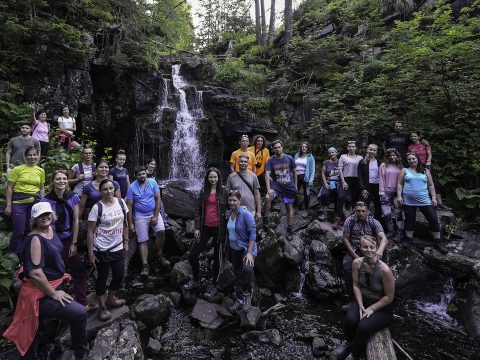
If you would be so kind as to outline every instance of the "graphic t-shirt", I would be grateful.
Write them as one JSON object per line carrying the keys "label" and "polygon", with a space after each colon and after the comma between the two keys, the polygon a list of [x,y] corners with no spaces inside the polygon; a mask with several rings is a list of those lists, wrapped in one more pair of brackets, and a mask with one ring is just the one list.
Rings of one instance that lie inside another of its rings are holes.
{"label": "graphic t-shirt", "polygon": [[295,186],[295,180],[294,175],[295,167],[295,163],[293,159],[290,155],[285,155],[280,159],[275,156],[271,157],[268,161],[266,166],[266,170],[271,172],[271,177],[273,178],[273,182],[271,182],[271,188],[276,192],[282,195],[287,198],[293,198],[296,196],[297,190]]}
{"label": "graphic t-shirt", "polygon": [[339,161],[337,160],[333,162],[329,160],[325,160],[323,164],[325,168],[325,176],[328,181],[339,181],[340,179],[338,165]]}
{"label": "graphic t-shirt", "polygon": [[126,195],[128,188],[127,184],[128,174],[128,170],[125,168],[119,169],[115,166],[110,169],[109,173],[113,178],[113,180],[117,181],[119,184],[122,198],[124,198]]}
{"label": "graphic t-shirt", "polygon": [[390,133],[392,134],[388,134],[386,138],[386,142],[387,148],[393,148],[397,150],[400,154],[402,156],[402,160],[405,161],[405,156],[407,152],[408,145],[410,142],[410,136],[406,133]]}
{"label": "graphic t-shirt", "polygon": [[255,171],[255,165],[256,161],[254,153],[250,151],[244,152],[240,149],[238,149],[232,153],[230,160],[230,163],[234,165],[234,169],[236,173],[239,169],[238,159],[240,155],[246,155],[249,157],[248,166],[247,170],[253,172]]}
{"label": "graphic t-shirt", "polygon": [[248,146],[248,151],[252,152],[254,154],[256,162],[255,161],[254,169],[254,173],[258,176],[262,174],[265,170],[265,167],[267,162],[270,157],[270,153],[268,149],[265,148],[258,151],[255,148],[255,146],[250,146],[249,148]]}
{"label": "graphic t-shirt", "polygon": [[[102,215],[98,224],[94,236],[94,249],[98,251],[103,251],[108,250],[112,252],[123,249],[123,239],[124,215],[120,201],[122,202],[126,213],[129,211],[123,199],[118,199],[114,198],[114,204],[105,204],[102,200]],[[98,214],[98,206],[96,203],[92,208],[89,214],[88,221],[97,222]],[[117,244],[118,246],[111,248]]]}
{"label": "graphic t-shirt", "polygon": [[146,217],[153,216],[156,204],[155,195],[160,192],[159,186],[155,180],[147,178],[145,181],[145,185],[143,188],[140,183],[136,180],[131,184],[127,191],[126,200],[133,200],[133,213],[135,217]]}
{"label": "graphic t-shirt", "polygon": [[32,167],[24,164],[14,168],[8,177],[8,181],[15,183],[13,190],[15,199],[15,193],[33,194],[32,196],[24,199],[18,200],[13,200],[13,203],[17,204],[26,203],[30,203],[34,201],[33,195],[39,192],[41,187],[45,182],[45,171],[38,166]]}

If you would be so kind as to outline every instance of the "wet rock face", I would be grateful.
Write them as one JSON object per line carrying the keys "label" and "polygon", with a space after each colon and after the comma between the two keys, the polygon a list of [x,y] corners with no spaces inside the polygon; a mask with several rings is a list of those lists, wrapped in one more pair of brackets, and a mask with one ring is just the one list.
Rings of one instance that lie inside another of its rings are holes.
{"label": "wet rock face", "polygon": [[344,290],[343,280],[330,268],[326,266],[319,264],[315,264],[310,267],[309,271],[306,276],[306,286],[309,293],[313,296],[318,299],[325,299],[333,296],[337,296],[342,294]]}
{"label": "wet rock face", "polygon": [[469,335],[480,341],[480,294],[478,290],[472,287],[470,287],[460,292],[459,292],[454,300],[454,304],[458,309],[458,311],[452,315],[460,321],[464,325],[466,330]]}
{"label": "wet rock face", "polygon": [[137,304],[134,309],[137,320],[141,321],[148,325],[153,325],[165,322],[168,318],[170,314],[172,305],[171,300],[163,294],[160,294],[155,296],[150,296],[144,299]]}
{"label": "wet rock face", "polygon": [[125,320],[115,322],[108,327],[100,330],[95,339],[91,352],[91,358],[95,360],[112,359],[143,360],[144,357],[137,326],[132,320],[127,319]]}
{"label": "wet rock face", "polygon": [[222,325],[225,319],[230,317],[233,315],[222,306],[208,302],[201,299],[198,299],[194,307],[190,316],[194,319],[198,321],[199,325],[205,328],[210,329],[216,329]]}
{"label": "wet rock face", "polygon": [[179,288],[184,284],[189,281],[192,277],[192,269],[189,261],[188,260],[184,260],[179,262],[178,262],[174,265],[170,275],[170,280],[172,284],[173,285],[178,288]]}

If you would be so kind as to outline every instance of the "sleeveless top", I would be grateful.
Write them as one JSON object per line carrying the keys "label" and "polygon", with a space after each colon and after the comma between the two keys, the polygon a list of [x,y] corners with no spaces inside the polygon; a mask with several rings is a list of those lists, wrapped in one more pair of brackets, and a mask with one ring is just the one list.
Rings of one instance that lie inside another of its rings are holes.
{"label": "sleeveless top", "polygon": [[[363,299],[364,306],[367,307],[375,303],[385,295],[378,261],[375,264],[372,272],[368,272],[365,264],[364,259],[362,259],[359,270],[359,284]],[[384,308],[389,310],[392,309],[392,302]]]}
{"label": "sleeveless top", "polygon": [[404,205],[413,206],[427,206],[432,204],[429,194],[428,189],[428,179],[426,173],[422,173],[414,172],[409,168],[405,168],[404,184],[403,191],[403,201]]}
{"label": "sleeveless top", "polygon": [[[48,280],[56,280],[63,276],[65,272],[65,267],[62,255],[63,245],[55,231],[53,231],[53,239],[48,239],[38,234],[33,233],[27,235],[24,241],[24,245],[23,252],[21,256],[21,260],[24,268],[23,275],[28,279],[30,270],[41,268],[43,272]],[[39,238],[41,246],[41,256],[40,263],[37,265],[32,262],[31,255],[31,242],[34,236]]]}

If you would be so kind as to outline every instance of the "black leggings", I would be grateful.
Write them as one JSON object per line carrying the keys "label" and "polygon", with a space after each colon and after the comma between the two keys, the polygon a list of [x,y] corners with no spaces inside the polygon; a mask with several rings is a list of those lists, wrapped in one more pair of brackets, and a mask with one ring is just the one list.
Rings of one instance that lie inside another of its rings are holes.
{"label": "black leggings", "polygon": [[342,207],[344,202],[340,203],[340,202],[338,194],[338,186],[342,186],[339,182],[335,182],[336,188],[334,189],[328,189],[324,186],[323,185],[318,196],[317,197],[322,207],[327,207],[330,199],[334,204],[334,208],[335,214],[336,216],[341,218],[343,215],[343,211]]}
{"label": "black leggings", "polygon": [[435,232],[440,232],[440,225],[438,221],[436,210],[434,209],[432,205],[421,206],[417,206],[403,205],[403,207],[405,218],[405,231],[414,231],[414,226],[416,219],[416,213],[417,207],[426,218],[428,222],[430,227],[430,231]]}
{"label": "black leggings", "polygon": [[199,255],[206,247],[208,240],[213,236],[214,250],[213,277],[213,283],[216,284],[219,272],[220,261],[219,257],[219,253],[220,245],[218,241],[218,235],[219,227],[209,227],[203,226],[201,230],[201,236],[199,241],[194,243],[190,251],[189,258],[190,263],[192,268],[193,275],[193,279],[199,281]]}
{"label": "black leggings", "polygon": [[343,204],[348,211],[354,203],[358,201],[359,195],[359,191],[360,191],[358,183],[358,177],[344,177],[345,182],[348,184],[348,190],[345,190],[341,183],[338,188],[339,197],[339,201],[338,203],[340,207],[340,211],[342,211],[342,219],[343,217]]}
{"label": "black leggings", "polygon": [[113,291],[116,291],[120,289],[124,278],[124,271],[125,252],[123,249],[115,252],[93,252],[99,261],[96,266],[98,274],[97,280],[95,285],[96,295],[101,296],[105,295],[107,288],[106,284],[110,267],[112,272],[112,278],[108,288]]}
{"label": "black leggings", "polygon": [[303,180],[303,175],[301,179],[299,177],[297,187],[298,192],[300,192],[303,187],[303,191],[302,192],[304,196],[304,207],[307,211],[308,210],[310,201],[310,187],[308,183]]}
{"label": "black leggings", "polygon": [[251,293],[252,288],[253,276],[253,266],[247,266],[243,261],[245,254],[245,250],[235,250],[230,248],[230,260],[234,268],[236,279],[236,283],[235,290],[237,299],[241,299],[244,292]]}
{"label": "black leggings", "polygon": [[[391,309],[383,308],[374,312],[374,313],[368,317],[361,318],[360,320],[359,307],[356,301],[351,301],[345,320],[345,333],[347,341],[351,343],[351,351],[352,355],[355,359],[359,359],[365,350],[368,341],[371,335],[378,331],[387,327],[390,325],[393,319],[393,313]],[[367,308],[366,303],[363,307]]]}

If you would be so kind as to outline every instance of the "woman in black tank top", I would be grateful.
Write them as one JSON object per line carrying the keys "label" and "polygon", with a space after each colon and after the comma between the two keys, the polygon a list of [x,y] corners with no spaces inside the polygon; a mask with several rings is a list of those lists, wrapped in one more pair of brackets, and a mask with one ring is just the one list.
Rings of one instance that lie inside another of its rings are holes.
{"label": "woman in black tank top", "polygon": [[379,259],[377,253],[377,243],[375,238],[371,236],[362,236],[360,239],[361,251],[364,256],[355,259],[352,266],[353,290],[355,296],[355,300],[351,302],[346,316],[345,325],[345,332],[347,341],[347,345],[351,352],[350,356],[346,359],[359,359],[365,350],[369,337],[376,332],[390,325],[393,319],[392,302],[394,297],[395,287],[395,282],[393,274],[389,266]]}

